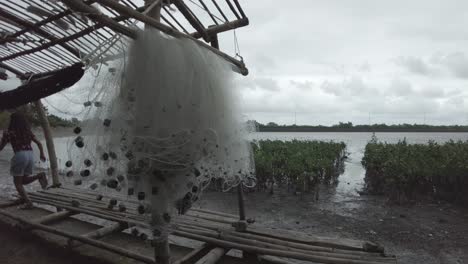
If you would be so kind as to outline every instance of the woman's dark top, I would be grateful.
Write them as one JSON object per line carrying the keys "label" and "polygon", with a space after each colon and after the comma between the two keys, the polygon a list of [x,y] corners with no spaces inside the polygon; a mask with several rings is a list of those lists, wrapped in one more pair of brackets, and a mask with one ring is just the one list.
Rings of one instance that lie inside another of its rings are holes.
{"label": "woman's dark top", "polygon": [[3,134],[2,139],[0,142],[0,145],[3,145],[7,143],[10,143],[15,153],[21,151],[25,151],[32,150],[31,143],[31,141],[35,138],[34,134],[30,131],[24,131],[19,133],[14,131],[4,130]]}

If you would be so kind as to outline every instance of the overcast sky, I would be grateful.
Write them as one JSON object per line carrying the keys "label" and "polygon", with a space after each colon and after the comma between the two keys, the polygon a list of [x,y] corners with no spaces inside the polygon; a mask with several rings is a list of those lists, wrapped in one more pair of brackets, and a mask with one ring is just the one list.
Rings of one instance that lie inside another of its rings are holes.
{"label": "overcast sky", "polygon": [[[250,26],[236,30],[242,55],[251,73],[246,77],[239,77],[237,88],[241,90],[245,117],[264,123],[271,121],[283,124],[294,124],[326,125],[350,121],[356,124],[384,123],[468,124],[468,26],[468,1],[464,0],[358,0],[293,0],[289,1],[267,0],[240,0],[250,21]],[[232,55],[234,47],[232,31],[221,35],[221,49]],[[59,94],[51,99],[61,109],[66,108],[67,101],[60,102]]]}
{"label": "overcast sky", "polygon": [[[254,0],[242,2],[251,25],[237,31],[241,52],[251,73],[240,81],[246,115],[261,122],[273,121],[284,124],[294,124],[296,112],[297,124],[332,124],[343,120],[361,124],[374,123],[397,123],[464,124],[468,124],[468,86],[468,1],[442,0],[361,0],[357,1],[341,0],[296,0],[292,1]],[[232,38],[225,37],[221,49],[232,51]]]}

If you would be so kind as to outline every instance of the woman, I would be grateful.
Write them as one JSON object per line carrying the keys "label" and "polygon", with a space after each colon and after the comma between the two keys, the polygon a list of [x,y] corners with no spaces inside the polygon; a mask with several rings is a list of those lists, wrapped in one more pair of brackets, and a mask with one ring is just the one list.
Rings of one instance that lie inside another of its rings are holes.
{"label": "woman", "polygon": [[43,172],[36,175],[32,175],[34,162],[33,151],[31,146],[31,142],[37,143],[40,153],[40,160],[45,162],[45,157],[41,143],[37,139],[32,132],[29,124],[25,117],[19,112],[11,113],[10,120],[8,129],[4,131],[0,144],[0,151],[5,147],[7,143],[10,143],[14,151],[14,155],[11,161],[10,173],[12,174],[17,192],[20,196],[20,202],[24,203],[21,209],[31,209],[33,206],[23,186],[38,180],[44,190],[48,186],[46,174]]}

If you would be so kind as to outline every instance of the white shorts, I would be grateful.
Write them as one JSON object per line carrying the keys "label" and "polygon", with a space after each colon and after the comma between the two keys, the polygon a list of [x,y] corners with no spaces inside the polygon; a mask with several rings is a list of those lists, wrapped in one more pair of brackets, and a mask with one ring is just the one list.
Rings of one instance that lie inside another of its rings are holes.
{"label": "white shorts", "polygon": [[23,176],[28,176],[33,174],[33,169],[34,161],[33,152],[32,150],[28,150],[26,151],[22,151],[16,152],[12,159],[11,160],[11,164],[10,171],[11,175],[16,177]]}

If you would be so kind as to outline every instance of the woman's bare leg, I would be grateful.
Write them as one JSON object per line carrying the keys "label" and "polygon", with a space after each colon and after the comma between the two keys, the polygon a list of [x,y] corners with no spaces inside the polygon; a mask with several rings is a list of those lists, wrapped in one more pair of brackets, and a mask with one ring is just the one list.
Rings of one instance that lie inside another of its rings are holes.
{"label": "woman's bare leg", "polygon": [[32,205],[32,203],[29,198],[23,186],[23,176],[15,176],[14,179],[14,184],[17,191],[20,196],[27,205]]}
{"label": "woman's bare leg", "polygon": [[29,184],[35,181],[40,179],[42,176],[42,174],[36,174],[38,175],[28,176],[24,176],[23,179],[22,184],[25,185]]}

